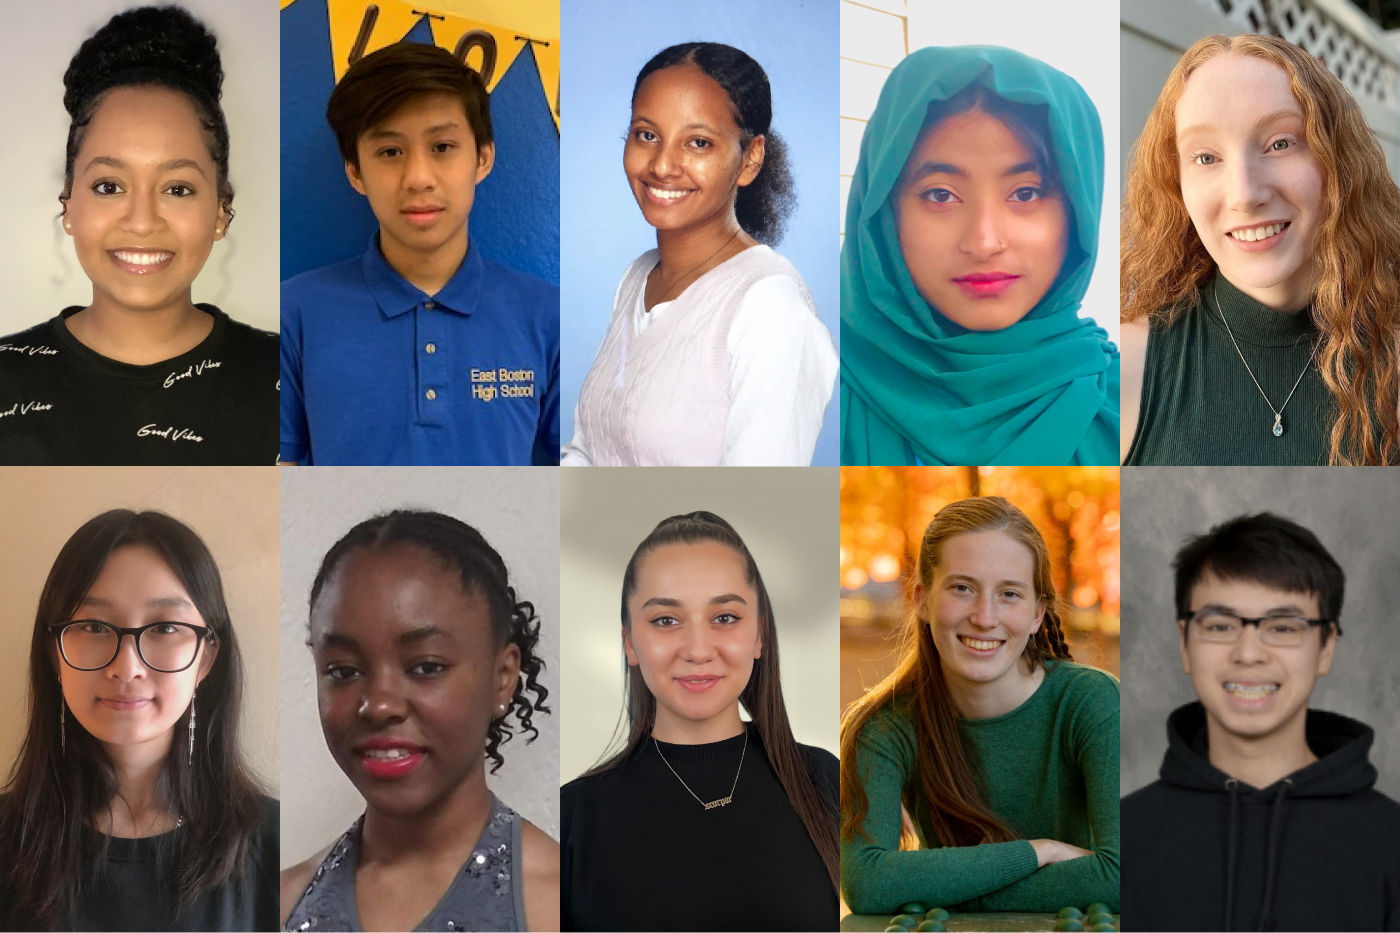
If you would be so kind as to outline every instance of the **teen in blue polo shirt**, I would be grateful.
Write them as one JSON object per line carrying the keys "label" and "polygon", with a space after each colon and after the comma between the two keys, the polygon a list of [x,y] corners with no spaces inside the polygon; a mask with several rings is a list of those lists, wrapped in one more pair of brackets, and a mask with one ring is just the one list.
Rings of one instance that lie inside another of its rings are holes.
{"label": "teen in blue polo shirt", "polygon": [[329,98],[327,117],[337,138],[350,184],[368,199],[380,227],[362,256],[299,275],[283,283],[281,313],[281,461],[304,464],[551,464],[558,463],[559,289],[486,259],[467,234],[475,188],[493,168],[494,150],[487,93],[479,76],[441,47],[402,42],[371,54],[350,67]]}

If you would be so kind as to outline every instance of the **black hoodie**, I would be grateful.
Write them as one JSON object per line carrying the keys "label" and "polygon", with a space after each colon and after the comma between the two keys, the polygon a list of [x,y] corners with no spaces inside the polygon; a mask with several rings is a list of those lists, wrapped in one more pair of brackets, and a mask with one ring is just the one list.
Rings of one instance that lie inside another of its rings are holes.
{"label": "black hoodie", "polygon": [[1338,714],[1309,710],[1306,722],[1307,743],[1319,760],[1262,790],[1232,779],[1208,761],[1205,711],[1199,701],[1177,709],[1168,720],[1169,746],[1157,781],[1121,800],[1122,852],[1121,893],[1122,930],[1231,931],[1260,930],[1337,931],[1400,931],[1400,805],[1372,788],[1378,774],[1367,758],[1374,734],[1368,726]]}

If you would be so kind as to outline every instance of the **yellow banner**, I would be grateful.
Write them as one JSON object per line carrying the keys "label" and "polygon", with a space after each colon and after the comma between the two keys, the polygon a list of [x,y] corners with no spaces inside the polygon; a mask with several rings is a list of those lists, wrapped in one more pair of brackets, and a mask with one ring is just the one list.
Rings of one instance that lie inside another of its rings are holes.
{"label": "yellow banner", "polygon": [[558,131],[560,123],[560,55],[559,42],[556,38],[547,46],[541,43],[533,43],[533,49],[544,93],[549,104]]}
{"label": "yellow banner", "polygon": [[442,19],[432,19],[431,24],[435,44],[454,53],[459,59],[482,75],[489,93],[493,90],[512,65],[526,43],[524,38],[516,40],[517,32],[514,28],[499,26],[445,14]]}

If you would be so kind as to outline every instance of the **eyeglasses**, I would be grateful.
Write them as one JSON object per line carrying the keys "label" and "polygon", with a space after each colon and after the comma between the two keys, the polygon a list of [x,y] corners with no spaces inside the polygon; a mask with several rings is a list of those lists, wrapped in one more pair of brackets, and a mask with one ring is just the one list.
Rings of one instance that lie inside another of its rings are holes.
{"label": "eyeglasses", "polygon": [[1217,643],[1237,643],[1246,625],[1254,625],[1258,628],[1259,639],[1263,644],[1274,647],[1297,647],[1302,645],[1311,627],[1329,625],[1331,620],[1284,615],[1248,618],[1222,609],[1207,608],[1191,614],[1187,620],[1191,626],[1192,634],[1201,641]]}
{"label": "eyeglasses", "polygon": [[133,637],[140,660],[153,671],[173,673],[185,670],[193,664],[202,640],[216,641],[216,636],[206,627],[180,622],[158,622],[135,628],[120,627],[96,620],[77,620],[49,625],[49,633],[57,637],[61,655],[70,668],[85,671],[99,670],[111,664],[119,654],[121,638],[126,635]]}

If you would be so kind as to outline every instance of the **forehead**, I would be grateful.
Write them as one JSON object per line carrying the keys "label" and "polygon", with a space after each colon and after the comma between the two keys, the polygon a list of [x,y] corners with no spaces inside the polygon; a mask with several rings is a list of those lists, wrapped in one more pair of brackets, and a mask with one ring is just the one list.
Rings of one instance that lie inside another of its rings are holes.
{"label": "forehead", "polygon": [[636,598],[644,599],[657,595],[680,596],[688,592],[705,599],[717,594],[733,592],[749,593],[753,590],[746,578],[747,565],[740,554],[724,544],[708,541],[664,545],[646,555],[638,564]]}
{"label": "forehead", "polygon": [[1321,614],[1317,594],[1290,592],[1256,580],[1224,578],[1207,571],[1192,587],[1190,607],[1193,611],[1208,606],[1218,606],[1234,610],[1243,615],[1261,615],[1277,609],[1293,609],[1304,612],[1311,619]]}
{"label": "forehead", "polygon": [[381,121],[365,130],[367,135],[396,134],[413,137],[450,127],[470,135],[471,131],[464,104],[459,96],[446,92],[433,92],[411,96]]}
{"label": "forehead", "polygon": [[119,87],[107,93],[98,107],[84,135],[78,158],[80,168],[84,158],[97,155],[118,156],[130,164],[159,163],[175,158],[194,159],[209,167],[213,165],[203,129],[193,103],[184,94],[162,87]]}
{"label": "forehead", "polygon": [[354,631],[361,640],[396,637],[402,631],[431,624],[446,631],[489,625],[489,602],[479,591],[463,589],[460,575],[434,552],[415,545],[405,544],[383,549],[358,549],[345,556],[328,580],[311,614],[312,635],[331,631]]}
{"label": "forehead", "polygon": [[1020,138],[1001,120],[979,109],[974,109],[944,119],[925,134],[910,156],[906,166],[912,170],[927,162],[951,163],[967,174],[987,173],[1001,175],[1008,167],[1031,162],[1032,155]]}
{"label": "forehead", "polygon": [[644,117],[652,122],[681,124],[702,123],[719,132],[739,131],[734,114],[734,105],[724,88],[695,65],[687,63],[661,69],[647,76],[639,87],[633,102],[633,117]]}
{"label": "forehead", "polygon": [[156,551],[146,545],[126,545],[113,550],[84,598],[107,601],[119,606],[144,605],[152,599],[182,598],[192,604],[193,600],[174,571]]}
{"label": "forehead", "polygon": [[1179,139],[1193,128],[1198,127],[1219,131],[1250,132],[1261,117],[1282,111],[1295,111],[1301,115],[1301,105],[1291,90],[1289,75],[1281,66],[1257,57],[1234,54],[1223,54],[1204,62],[1188,79],[1175,108],[1175,119]]}
{"label": "forehead", "polygon": [[1033,579],[1035,566],[1034,555],[1029,547],[1004,532],[996,530],[985,530],[954,535],[942,543],[937,570],[944,575],[958,574],[999,579],[1016,579],[1029,584]]}

